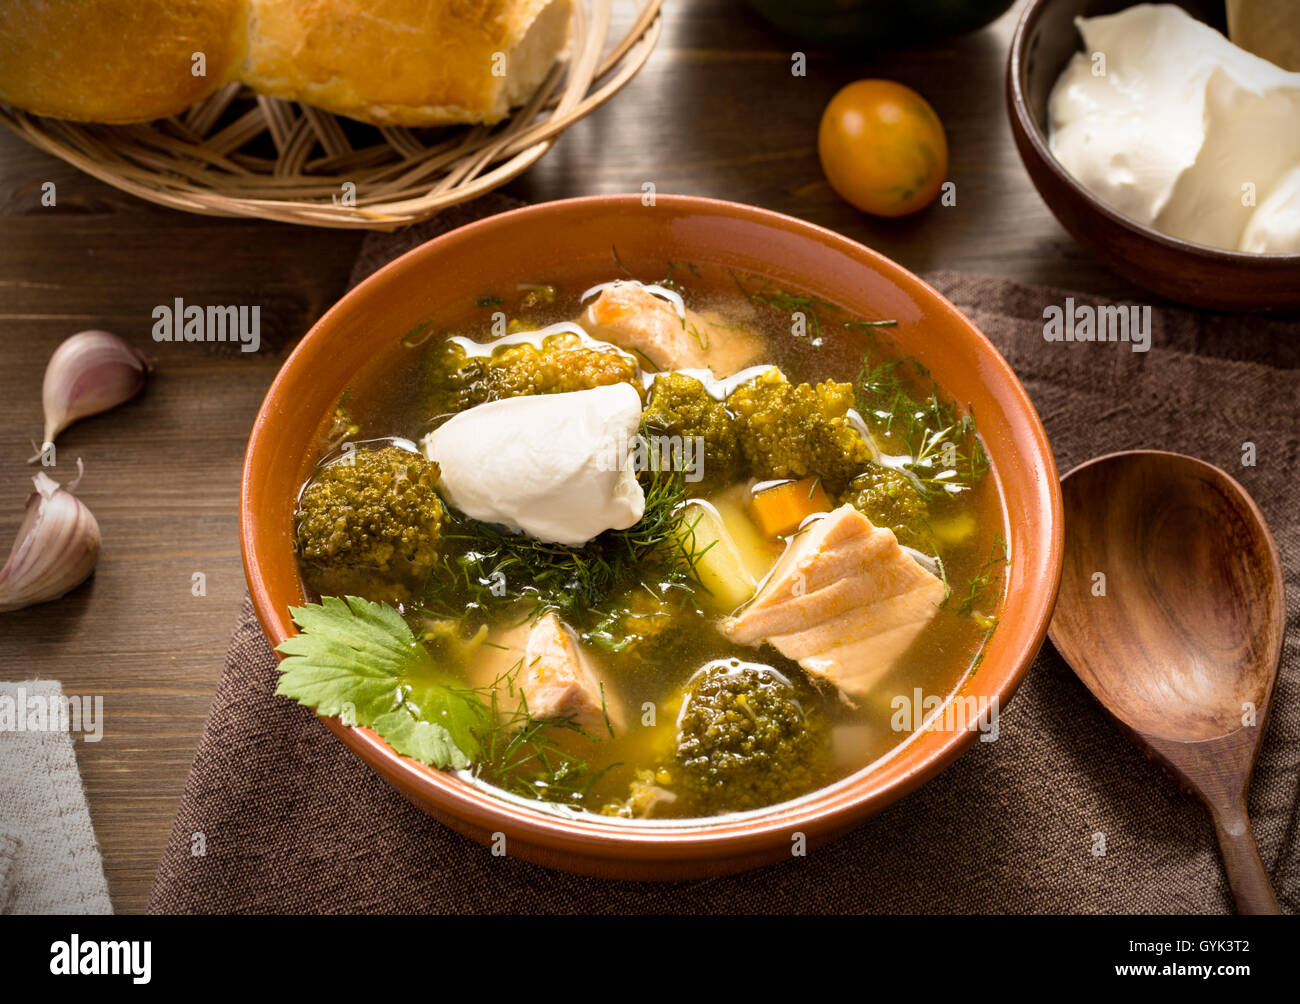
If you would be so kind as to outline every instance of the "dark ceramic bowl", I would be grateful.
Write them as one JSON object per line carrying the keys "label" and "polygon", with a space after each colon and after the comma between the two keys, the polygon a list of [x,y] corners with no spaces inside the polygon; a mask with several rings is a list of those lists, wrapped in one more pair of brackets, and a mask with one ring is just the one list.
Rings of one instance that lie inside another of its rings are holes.
{"label": "dark ceramic bowl", "polygon": [[[1209,308],[1238,311],[1273,310],[1300,311],[1300,255],[1257,254],[1217,249],[1164,235],[1115,211],[1090,193],[1067,172],[1049,150],[1047,136],[1049,95],[1062,70],[1081,44],[1073,19],[1113,13],[1133,5],[1131,0],[1029,0],[1014,33],[1009,56],[1007,95],[1012,130],[1019,153],[1039,194],[1065,228],[1112,269],[1137,284],[1176,301]],[[1213,0],[1189,0],[1179,5],[1197,18],[1224,32],[1224,4]]]}

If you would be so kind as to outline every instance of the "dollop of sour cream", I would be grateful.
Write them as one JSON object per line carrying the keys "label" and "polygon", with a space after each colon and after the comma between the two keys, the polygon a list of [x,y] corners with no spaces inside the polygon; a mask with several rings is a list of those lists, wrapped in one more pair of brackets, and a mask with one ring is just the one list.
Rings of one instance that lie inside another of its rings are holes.
{"label": "dollop of sour cream", "polygon": [[1085,51],[1076,53],[1056,83],[1049,102],[1049,145],[1054,156],[1084,187],[1121,213],[1172,236],[1213,247],[1262,253],[1300,254],[1300,198],[1296,191],[1300,169],[1300,73],[1290,73],[1232,44],[1226,37],[1171,4],[1141,4],[1112,15],[1076,20]]}
{"label": "dollop of sour cream", "polygon": [[633,453],[642,415],[641,397],[630,384],[616,384],[576,392],[519,397],[486,403],[458,413],[423,439],[425,456],[441,465],[441,486],[449,503],[472,518],[501,525],[546,542],[579,547],[606,529],[625,529],[636,523],[644,513],[645,497],[636,477]]}

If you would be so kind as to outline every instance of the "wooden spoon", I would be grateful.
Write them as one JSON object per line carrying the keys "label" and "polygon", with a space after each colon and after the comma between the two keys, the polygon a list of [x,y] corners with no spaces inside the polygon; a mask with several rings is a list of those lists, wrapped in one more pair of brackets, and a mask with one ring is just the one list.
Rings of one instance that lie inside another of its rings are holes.
{"label": "wooden spoon", "polygon": [[1250,774],[1260,745],[1285,633],[1284,579],[1278,551],[1259,509],[1240,484],[1219,469],[1191,457],[1158,451],[1133,451],[1100,457],[1073,470],[1062,479],[1065,519],[1064,564],[1060,594],[1048,635],[1075,673],[1141,748],[1202,799],[1211,813],[1229,883],[1240,913],[1279,913],[1279,907],[1253,837],[1245,800]]}

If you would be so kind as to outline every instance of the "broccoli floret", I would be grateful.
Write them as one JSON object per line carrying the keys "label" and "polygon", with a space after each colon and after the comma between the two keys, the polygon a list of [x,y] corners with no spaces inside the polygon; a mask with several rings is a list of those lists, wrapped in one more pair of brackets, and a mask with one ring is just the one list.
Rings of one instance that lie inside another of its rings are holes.
{"label": "broccoli floret", "polygon": [[623,382],[637,385],[638,367],[635,361],[622,353],[593,347],[584,343],[576,333],[561,332],[544,339],[540,347],[527,342],[510,344],[486,356],[471,356],[457,342],[445,341],[433,347],[429,372],[429,411],[431,415],[456,413],[489,401],[522,396],[576,391]]}
{"label": "broccoli floret", "polygon": [[648,405],[644,414],[645,425],[652,434],[686,437],[700,437],[703,448],[703,483],[713,486],[724,485],[739,478],[741,457],[739,442],[741,422],[724,404],[711,396],[701,381],[686,374],[673,372],[657,376],[651,387]]}
{"label": "broccoli floret", "polygon": [[926,501],[911,480],[901,472],[878,464],[870,464],[865,472],[853,480],[842,501],[850,503],[876,526],[887,528],[894,532],[900,544],[931,554],[935,553],[935,543],[927,521],[928,510]]}
{"label": "broccoli floret", "polygon": [[787,800],[814,789],[823,780],[830,761],[830,730],[817,708],[815,692],[770,668],[732,659],[709,664],[694,675],[688,684],[679,720],[674,787],[704,814],[756,808]]}
{"label": "broccoli floret", "polygon": [[396,446],[376,450],[358,449],[320,470],[301,495],[296,516],[296,543],[304,578],[310,588],[320,595],[359,595],[375,601],[404,602],[424,583],[438,556],[438,545],[444,511],[435,490],[440,472],[437,464]]}
{"label": "broccoli floret", "polygon": [[793,384],[778,370],[772,369],[740,386],[727,399],[728,407],[744,421],[740,440],[744,459],[752,475],[761,479],[821,477],[825,487],[834,494],[843,490],[854,475],[866,468],[870,456],[866,443],[848,420],[847,413],[854,404],[853,384],[827,381],[815,385]]}

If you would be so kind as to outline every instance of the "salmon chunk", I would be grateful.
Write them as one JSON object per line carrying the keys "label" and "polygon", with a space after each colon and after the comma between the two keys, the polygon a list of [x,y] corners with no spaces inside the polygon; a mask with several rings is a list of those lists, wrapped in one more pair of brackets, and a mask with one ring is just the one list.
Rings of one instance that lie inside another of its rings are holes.
{"label": "salmon chunk", "polygon": [[705,315],[688,311],[685,319],[679,316],[673,304],[649,292],[639,282],[617,282],[605,288],[583,313],[580,323],[592,336],[637,353],[659,370],[695,369],[710,368],[716,377],[725,377],[756,361],[763,351],[756,338],[743,330],[723,327]]}
{"label": "salmon chunk", "polygon": [[619,727],[616,704],[603,693],[601,681],[582,651],[576,638],[555,613],[549,613],[532,626],[511,632],[494,643],[503,657],[499,662],[511,661],[514,692],[523,698],[531,715],[539,720],[568,718],[594,734],[607,734],[604,715],[609,712],[611,724]]}
{"label": "salmon chunk", "polygon": [[722,623],[723,633],[739,644],[757,646],[765,641],[809,672],[834,684],[850,700],[864,696],[886,675],[934,617],[946,591],[941,580],[923,568],[903,550],[890,530],[877,527],[847,503],[813,522],[801,535],[795,537],[748,607]]}

